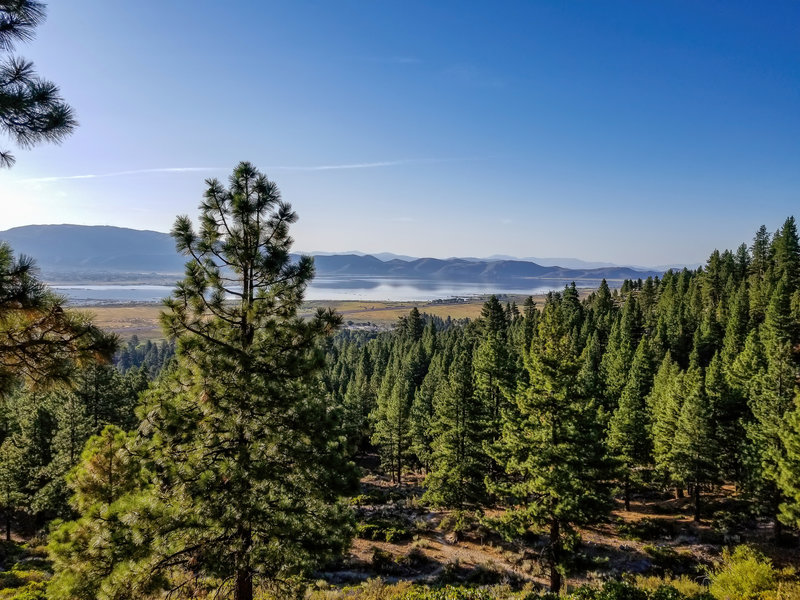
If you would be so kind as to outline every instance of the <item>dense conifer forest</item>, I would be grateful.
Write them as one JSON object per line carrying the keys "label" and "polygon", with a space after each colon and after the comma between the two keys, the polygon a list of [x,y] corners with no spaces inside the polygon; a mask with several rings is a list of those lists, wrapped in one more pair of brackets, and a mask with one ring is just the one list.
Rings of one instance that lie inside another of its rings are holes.
{"label": "dense conifer forest", "polygon": [[[750,245],[711,254],[704,267],[597,289],[582,297],[574,284],[547,296],[545,302],[502,303],[491,296],[477,321],[441,320],[412,310],[391,332],[332,331],[341,320],[322,312],[312,322],[290,321],[285,334],[259,339],[258,329],[241,328],[241,314],[267,319],[261,327],[276,328],[275,298],[265,295],[264,315],[238,309],[214,293],[198,296],[196,290],[223,284],[213,268],[191,266],[163,320],[179,343],[130,340],[118,349],[111,365],[84,359],[69,363],[76,374],[67,385],[40,385],[23,372],[8,371],[0,428],[0,501],[5,535],[4,562],[21,552],[12,540],[36,540],[49,533],[50,584],[32,582],[27,586],[55,598],[157,597],[172,586],[190,598],[225,584],[225,573],[240,574],[232,581],[283,597],[324,564],[331,570],[352,537],[404,536],[403,524],[336,501],[343,493],[355,507],[376,504],[374,481],[416,510],[441,511],[477,523],[501,544],[527,544],[537,549],[543,584],[558,592],[571,577],[584,530],[612,521],[612,511],[631,511],[631,504],[681,498],[695,522],[723,522],[729,534],[757,522],[775,548],[796,545],[800,506],[800,413],[796,402],[800,333],[800,245],[795,220],[789,217],[774,235],[761,226]],[[713,584],[726,569],[766,569],[775,582],[782,577],[759,552],[742,545],[695,591],[717,595]],[[279,364],[294,373],[285,383],[301,403],[264,412],[258,400],[276,392],[277,380],[257,379]],[[239,453],[274,430],[280,464],[300,469],[293,481],[271,475],[276,456]],[[241,339],[226,332],[232,322],[251,343],[267,344],[247,360],[266,361],[250,375],[232,366],[242,360]],[[29,270],[6,253],[6,296],[23,293]],[[311,263],[292,264],[285,261],[250,266],[255,282],[259,268],[302,280],[310,275]],[[273,212],[273,237],[283,237],[292,215],[275,200],[263,206]],[[232,360],[215,378],[225,382],[217,400],[206,382],[198,405],[192,387]],[[254,495],[227,517],[233,489],[276,495],[272,501]],[[245,164],[231,181],[260,181],[262,195],[277,193]],[[179,220],[174,233],[180,243],[210,246]],[[452,597],[511,597],[470,587],[451,589]],[[317,498],[305,497],[310,481],[340,481]],[[380,598],[439,592],[383,586]],[[264,386],[246,410],[230,394]],[[319,437],[312,464],[297,461],[311,435]],[[272,530],[263,530],[265,546],[254,555],[254,532],[282,514]],[[302,286],[269,288],[295,303]],[[639,581],[605,594],[647,593]],[[275,363],[275,352],[300,352],[288,362]],[[230,543],[230,564],[217,551],[223,539]],[[360,491],[354,481],[354,462],[366,477]],[[206,202],[207,216],[226,208]],[[285,536],[277,555],[270,545],[275,538]],[[250,530],[241,529],[242,515],[250,512]],[[7,355],[16,339],[8,335],[4,342]],[[319,523],[295,518],[306,511]],[[300,398],[326,398],[323,406]],[[720,495],[733,502],[720,511]],[[225,192],[211,185],[210,198]]]}
{"label": "dense conifer forest", "polygon": [[[800,240],[794,216],[772,233],[764,226],[736,249],[714,250],[701,268],[642,272],[628,267],[565,270],[507,258],[382,260],[373,256],[320,257],[316,267],[334,275],[509,280],[586,276],[593,289],[579,289],[574,282],[542,300],[487,297],[479,319],[441,319],[412,308],[390,331],[345,327],[343,318],[325,301],[305,302],[314,258],[295,254],[290,233],[297,216],[276,185],[250,163],[240,162],[227,180],[207,179],[197,215],[178,215],[170,233],[185,272],[162,305],[162,340],[122,340],[43,282],[34,258],[0,240],[0,600],[800,600]],[[142,183],[148,177],[218,169],[177,166],[217,160],[243,145],[309,177],[415,167],[422,178],[358,180],[379,202],[343,184],[330,195],[332,179],[301,189],[300,197],[325,190],[322,241],[377,221],[373,208],[403,205],[404,212],[429,210],[405,190],[433,190],[423,201],[441,203],[423,219],[379,217],[420,240],[458,209],[458,233],[484,232],[486,192],[528,198],[530,179],[514,179],[512,154],[517,164],[542,162],[557,175],[587,172],[601,184],[629,178],[632,172],[672,189],[620,187],[612,193],[648,193],[653,206],[674,201],[676,215],[690,205],[685,188],[671,188],[677,172],[690,176],[681,184],[762,190],[774,185],[767,197],[788,206],[796,91],[795,31],[785,6],[764,13],[725,6],[725,14],[604,6],[602,20],[567,4],[512,12],[509,7],[317,6],[320,24],[290,7],[165,7],[158,19],[141,9],[105,4],[66,13],[68,27],[55,40],[81,40],[70,48],[67,86],[102,100],[72,161],[42,161],[10,184],[12,224],[61,215],[53,200],[69,202],[80,195],[61,186],[120,177],[143,177],[113,200],[134,198],[135,213],[161,214]],[[45,20],[45,4],[38,0],[0,0],[0,170],[16,164],[16,150],[62,141],[78,126],[73,109],[56,86],[16,52]],[[83,269],[87,262],[128,274],[140,249],[150,265],[175,265],[165,234],[140,231],[155,247],[50,257],[57,266]],[[544,226],[576,233],[600,213],[589,209],[600,197],[582,188],[577,201],[573,189],[551,195],[566,204]],[[109,198],[96,190],[71,206],[78,218]],[[141,79],[170,63],[163,94]],[[497,204],[495,213],[542,216],[517,203]],[[484,252],[492,237],[469,238],[469,252]],[[217,73],[213,90],[202,76],[192,86],[187,73]],[[657,138],[654,164],[635,160]],[[468,167],[488,178],[483,187],[462,175]],[[692,179],[692,171],[723,172],[724,179]],[[613,161],[597,160],[614,135]],[[180,188],[161,182],[155,201]],[[153,151],[170,120],[170,143]],[[630,135],[646,122],[650,140]],[[440,174],[459,177],[450,192]],[[47,237],[46,227],[17,227]],[[180,118],[161,112],[180,103]],[[540,190],[563,182],[539,178]],[[622,104],[632,120],[608,109]],[[566,211],[587,210],[582,223]],[[378,160],[387,151],[404,160]],[[366,147],[372,159],[355,163]]]}

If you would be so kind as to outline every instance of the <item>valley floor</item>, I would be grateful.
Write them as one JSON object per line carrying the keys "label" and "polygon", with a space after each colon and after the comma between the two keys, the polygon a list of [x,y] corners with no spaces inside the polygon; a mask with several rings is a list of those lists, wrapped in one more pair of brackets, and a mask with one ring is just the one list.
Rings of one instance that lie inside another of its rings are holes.
{"label": "valley floor", "polygon": [[[391,328],[399,318],[407,315],[412,308],[416,307],[419,311],[445,319],[474,319],[480,316],[481,310],[487,298],[482,296],[456,300],[441,300],[426,302],[361,301],[357,300],[339,301],[312,301],[304,303],[302,314],[309,317],[319,308],[332,308],[342,315],[346,327],[381,330]],[[134,304],[112,304],[81,306],[79,310],[94,314],[94,323],[102,328],[117,334],[126,341],[136,334],[141,340],[156,340],[164,338],[158,319],[163,306],[158,303],[138,303]],[[525,296],[502,296],[501,302],[516,302],[521,308]],[[545,295],[533,296],[538,305],[544,304]],[[581,290],[582,297],[592,290]]]}

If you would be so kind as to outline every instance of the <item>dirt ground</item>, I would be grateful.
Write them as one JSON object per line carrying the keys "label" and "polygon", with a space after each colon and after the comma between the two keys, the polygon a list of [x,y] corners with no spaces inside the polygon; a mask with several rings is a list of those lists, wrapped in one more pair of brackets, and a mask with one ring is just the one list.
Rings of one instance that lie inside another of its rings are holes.
{"label": "dirt ground", "polygon": [[[425,509],[420,502],[422,476],[412,474],[400,489],[382,475],[368,475],[361,482],[369,498],[384,495],[389,498],[384,504],[363,505],[357,508],[361,522],[370,522],[375,515],[384,514],[396,519],[405,519],[413,533],[402,541],[356,538],[348,558],[339,570],[328,574],[333,581],[351,582],[379,576],[389,581],[407,580],[425,582],[441,581],[444,576],[460,581],[510,583],[517,586],[540,587],[546,586],[545,552],[546,536],[533,534],[524,541],[507,542],[490,527],[479,524],[481,520],[502,517],[503,509],[487,510],[462,531],[457,532],[451,527],[455,511]],[[723,488],[704,495],[706,513],[700,523],[693,522],[691,498],[636,497],[628,512],[620,500],[607,523],[578,530],[579,542],[573,552],[574,558],[567,581],[570,587],[599,581],[624,573],[647,575],[684,575],[699,581],[705,578],[706,568],[718,560],[724,547],[744,543],[754,544],[780,567],[800,565],[800,551],[795,539],[776,547],[772,523],[756,519],[737,530],[723,532],[712,515],[713,511],[727,509],[737,499],[732,489]],[[638,527],[645,528],[641,534],[632,533]]]}

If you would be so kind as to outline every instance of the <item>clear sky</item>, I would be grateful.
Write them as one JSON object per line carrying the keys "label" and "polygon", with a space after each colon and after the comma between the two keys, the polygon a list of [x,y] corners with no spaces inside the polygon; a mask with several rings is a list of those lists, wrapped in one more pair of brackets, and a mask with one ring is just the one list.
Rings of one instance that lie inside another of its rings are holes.
{"label": "clear sky", "polygon": [[40,73],[54,80],[77,112],[81,127],[63,145],[16,152],[18,165],[0,173],[0,229],[31,223],[105,224],[168,231],[177,214],[195,214],[207,177],[225,177],[239,160],[249,160],[275,180],[301,217],[294,230],[298,250],[391,252],[423,256],[484,255],[565,256],[647,265],[703,261],[713,248],[735,247],[763,223],[773,230],[800,205],[800,1],[757,2],[527,1],[516,2],[418,1],[252,2],[71,0],[50,3],[48,21],[18,53],[34,61]]}

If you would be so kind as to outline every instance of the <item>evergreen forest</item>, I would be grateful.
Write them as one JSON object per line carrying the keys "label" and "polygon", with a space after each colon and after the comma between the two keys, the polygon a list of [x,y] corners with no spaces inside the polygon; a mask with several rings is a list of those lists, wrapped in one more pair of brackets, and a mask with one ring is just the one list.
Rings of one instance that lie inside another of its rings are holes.
{"label": "evergreen forest", "polygon": [[[212,179],[200,208],[200,229],[181,216],[172,230],[178,249],[188,257],[186,273],[161,313],[167,342],[120,341],[95,328],[88,316],[67,308],[36,279],[33,263],[2,246],[2,408],[0,424],[0,509],[6,541],[2,547],[7,598],[62,598],[261,597],[532,598],[544,590],[590,598],[642,597],[789,598],[800,590],[791,569],[772,562],[776,550],[795,553],[800,525],[800,409],[797,402],[800,336],[800,244],[795,218],[789,217],[773,235],[761,226],[750,244],[711,254],[704,267],[584,291],[572,285],[548,294],[544,302],[486,300],[479,320],[444,320],[413,309],[388,332],[341,329],[342,317],[321,308],[311,320],[297,317],[306,283],[313,275],[313,259],[289,260],[289,225],[297,218],[276,187],[247,162],[235,169],[228,187]],[[489,565],[434,564],[424,550],[429,532],[442,532],[447,543],[480,539],[480,546],[525,557],[506,570]],[[585,538],[596,528],[614,528],[619,539],[654,540],[644,570],[612,569]],[[726,551],[705,560],[677,551],[664,541],[692,537]],[[647,508],[682,512],[681,525],[654,517],[624,519]],[[369,561],[348,558],[348,547],[368,543]],[[407,556],[397,556],[377,544],[385,542],[407,548]],[[765,583],[750,593],[744,581],[763,576]]]}
{"label": "evergreen forest", "polygon": [[[416,305],[389,330],[353,326],[325,302],[306,303],[306,291],[315,274],[314,258],[293,253],[292,229],[299,217],[275,183],[249,162],[240,162],[226,179],[208,178],[196,214],[177,216],[170,233],[186,269],[160,308],[160,339],[119,338],[46,285],[35,261],[0,240],[0,600],[621,600],[800,600],[800,236],[791,215],[773,232],[764,225],[736,249],[714,250],[702,267],[667,270],[657,277],[565,287],[540,298],[483,296],[479,319],[429,316]],[[78,124],[56,85],[15,53],[45,19],[45,5],[37,0],[0,0],[0,169],[15,165],[16,150],[66,139]],[[499,93],[504,83],[463,64],[444,73],[471,87],[459,103],[484,105],[477,88]],[[309,173],[459,162],[451,159],[420,159],[275,168]],[[218,170],[160,167],[106,173],[20,179],[23,184]],[[227,80],[262,102],[280,87],[238,58],[250,72]],[[416,65],[425,61],[398,56],[359,60],[363,70]],[[216,6],[212,27],[200,30],[204,44],[227,28]],[[616,16],[609,38],[617,45],[628,23]],[[313,132],[309,116],[278,115]],[[429,89],[407,90],[404,95],[435,100]],[[398,111],[390,121],[424,123]],[[725,54],[694,60],[720,66]],[[382,86],[364,79],[358,93]],[[282,33],[284,22],[273,19],[273,33]],[[574,75],[568,74],[551,87],[564,87]],[[758,64],[777,81],[781,72]]]}

